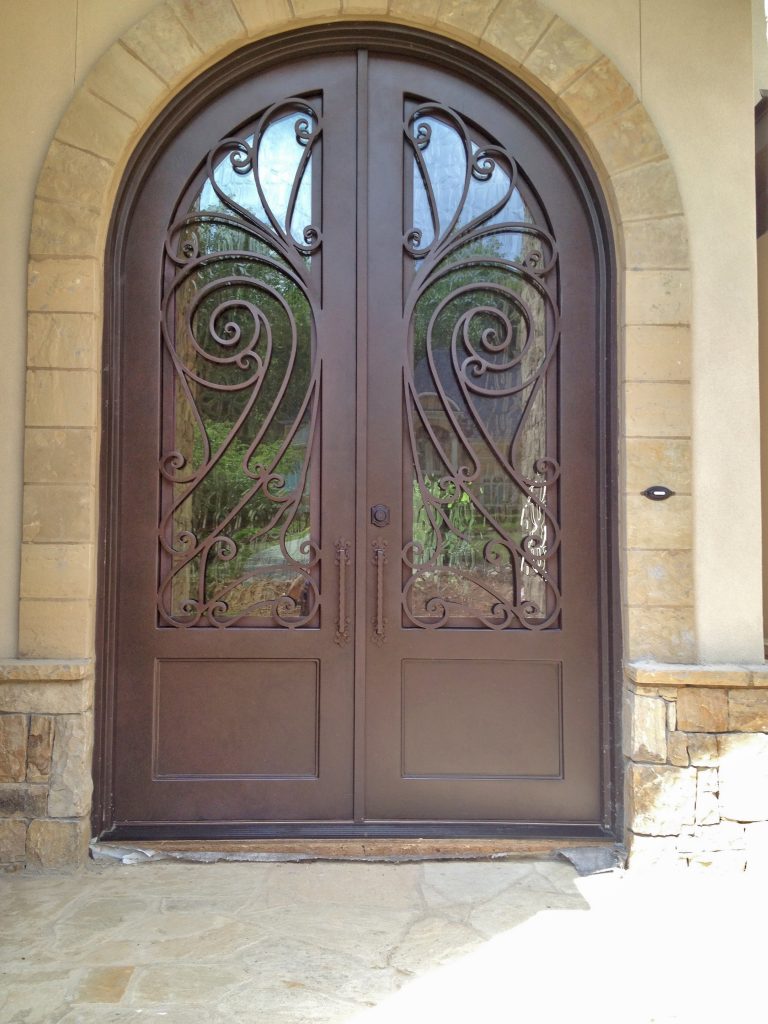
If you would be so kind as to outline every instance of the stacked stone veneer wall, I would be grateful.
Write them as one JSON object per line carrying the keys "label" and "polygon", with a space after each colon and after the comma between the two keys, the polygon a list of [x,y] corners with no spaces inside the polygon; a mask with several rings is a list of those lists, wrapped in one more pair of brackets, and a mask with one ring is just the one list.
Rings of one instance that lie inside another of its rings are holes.
{"label": "stacked stone veneer wall", "polygon": [[87,852],[91,795],[90,765],[93,727],[92,710],[93,683],[88,662],[0,662],[0,868],[27,866],[50,868],[67,867],[84,861]]}
{"label": "stacked stone veneer wall", "polygon": [[639,663],[628,667],[624,728],[628,838],[630,865],[713,866],[739,870],[768,867],[768,668],[764,666],[712,666],[656,665]]}

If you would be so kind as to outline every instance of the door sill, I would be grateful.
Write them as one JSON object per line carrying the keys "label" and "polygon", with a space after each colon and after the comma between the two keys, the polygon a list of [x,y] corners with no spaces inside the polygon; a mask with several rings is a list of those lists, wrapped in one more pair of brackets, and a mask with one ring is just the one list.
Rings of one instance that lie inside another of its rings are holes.
{"label": "door sill", "polygon": [[403,862],[449,860],[554,859],[566,848],[597,848],[611,851],[616,844],[610,839],[512,839],[375,839],[322,839],[178,840],[116,841],[112,839],[94,840],[91,844],[91,854],[94,860],[116,860],[126,864],[163,860],[211,863],[220,861],[243,862],[358,861],[371,862]]}

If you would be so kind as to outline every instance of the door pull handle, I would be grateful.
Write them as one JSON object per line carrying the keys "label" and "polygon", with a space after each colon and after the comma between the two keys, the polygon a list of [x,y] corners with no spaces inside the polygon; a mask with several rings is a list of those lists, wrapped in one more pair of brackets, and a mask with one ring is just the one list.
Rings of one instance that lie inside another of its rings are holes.
{"label": "door pull handle", "polygon": [[334,639],[336,644],[343,647],[349,640],[349,620],[346,607],[347,592],[346,571],[350,561],[350,543],[341,538],[336,543],[335,547],[336,555],[336,562],[338,569],[338,593],[337,626]]}
{"label": "door pull handle", "polygon": [[376,605],[375,610],[373,639],[375,643],[382,644],[385,639],[386,620],[383,613],[384,597],[384,567],[386,563],[386,549],[387,543],[378,539],[372,543],[376,580]]}

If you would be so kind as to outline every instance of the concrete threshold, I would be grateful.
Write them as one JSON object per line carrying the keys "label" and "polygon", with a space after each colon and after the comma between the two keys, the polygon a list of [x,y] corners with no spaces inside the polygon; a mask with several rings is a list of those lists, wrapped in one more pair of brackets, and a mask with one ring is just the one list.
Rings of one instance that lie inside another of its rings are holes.
{"label": "concrete threshold", "polygon": [[122,842],[92,841],[90,847],[94,860],[116,860],[124,864],[163,860],[209,863],[224,861],[237,862],[282,862],[351,861],[387,863],[455,860],[474,861],[567,859],[580,870],[578,861],[593,870],[606,870],[623,865],[623,851],[614,843],[603,840],[565,840],[432,839],[298,840],[271,839],[267,840],[169,840],[149,842],[127,841]]}

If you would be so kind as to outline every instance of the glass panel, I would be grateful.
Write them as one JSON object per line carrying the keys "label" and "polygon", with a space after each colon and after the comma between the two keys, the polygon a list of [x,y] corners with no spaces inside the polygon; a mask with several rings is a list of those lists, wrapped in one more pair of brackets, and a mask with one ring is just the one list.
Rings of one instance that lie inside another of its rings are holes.
{"label": "glass panel", "polygon": [[[307,154],[305,161],[306,143],[297,129],[297,115],[293,112],[270,123],[263,130],[257,156],[252,161],[259,174],[254,173],[249,163],[246,172],[240,160],[223,159],[214,167],[212,179],[207,179],[199,195],[198,208],[202,211],[227,210],[227,204],[220,197],[221,193],[265,225],[271,225],[270,214],[275,218],[280,228],[286,231],[289,212],[291,207],[291,237],[298,242],[304,242],[304,231],[312,222],[311,198],[312,194],[312,156]],[[255,136],[250,134],[243,141],[245,153],[254,153]],[[296,191],[295,199],[292,198],[295,185]]]}
{"label": "glass panel", "polygon": [[318,625],[317,482],[315,440],[319,401],[319,371],[314,355],[314,322],[309,257],[316,247],[303,228],[298,240],[291,223],[311,225],[311,124],[305,101],[287,113],[283,104],[262,116],[256,131],[243,139],[225,139],[208,158],[208,173],[182,217],[170,228],[163,333],[166,351],[165,444],[160,466],[165,485],[160,537],[163,554],[159,602],[161,621],[174,626]]}
{"label": "glass panel", "polygon": [[480,142],[457,113],[426,103],[405,122],[412,155],[412,229],[406,225],[406,252],[418,271],[406,300],[411,313],[405,406],[410,445],[411,511],[406,516],[404,607],[407,624],[434,628],[448,624],[538,628],[554,622],[559,605],[554,556],[560,539],[552,500],[559,468],[551,453],[552,435],[546,400],[557,338],[555,242],[524,200],[515,160],[500,147]]}

